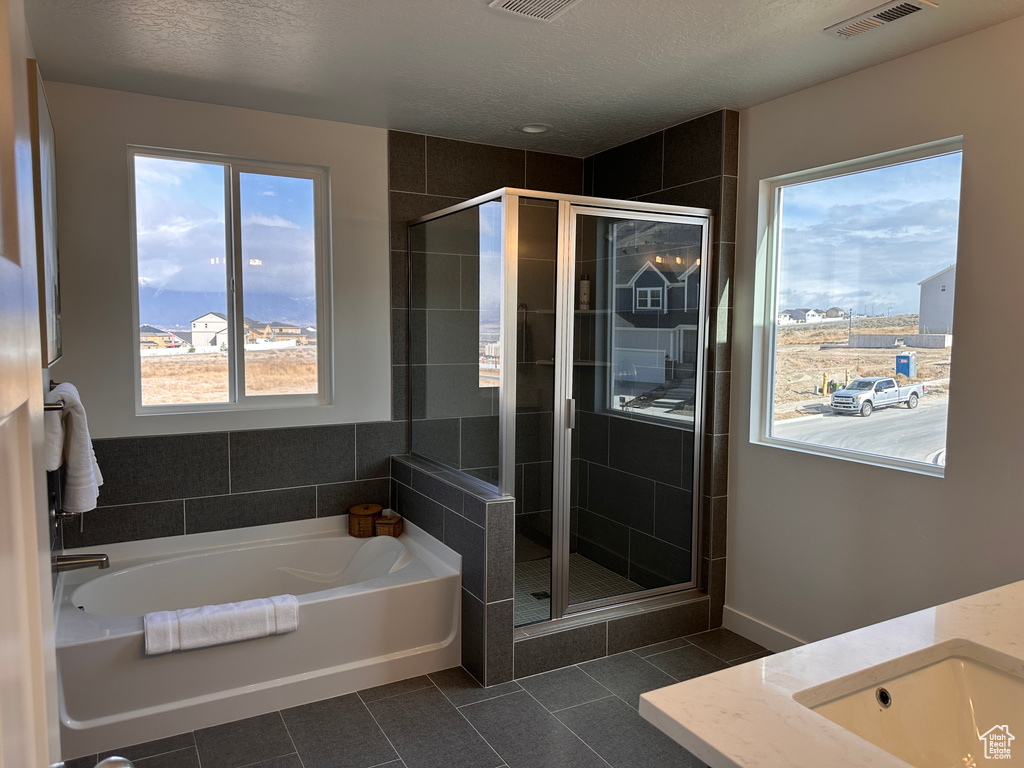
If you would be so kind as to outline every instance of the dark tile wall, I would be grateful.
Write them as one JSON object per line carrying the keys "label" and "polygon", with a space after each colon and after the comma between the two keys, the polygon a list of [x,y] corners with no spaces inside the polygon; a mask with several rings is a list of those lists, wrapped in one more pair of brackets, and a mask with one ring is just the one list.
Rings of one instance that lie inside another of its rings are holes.
{"label": "dark tile wall", "polygon": [[[410,264],[407,221],[506,186],[558,193],[582,194],[583,159],[391,131],[389,135],[389,176],[391,232],[392,305],[393,419],[413,418],[412,442],[418,452],[493,483],[497,472],[497,390],[487,391],[478,386],[477,349],[478,298],[470,287],[476,284],[479,255],[479,235],[476,214],[449,217],[431,231],[414,239]],[[410,380],[414,399],[408,399]]]}
{"label": "dark tile wall", "polygon": [[393,456],[392,461],[392,490],[393,508],[413,523],[423,528],[460,554],[462,558],[462,664],[482,685],[494,685],[512,680],[513,604],[514,565],[513,561],[514,503],[462,474],[413,456]]}
{"label": "dark tile wall", "polygon": [[85,514],[81,522],[63,522],[63,543],[69,548],[251,526],[347,513],[349,507],[359,503],[390,504],[390,455],[408,451],[406,424],[397,422],[368,423],[235,432],[104,439],[94,441],[94,449],[104,477],[97,508]]}
{"label": "dark tile wall", "polygon": [[[711,598],[710,627],[719,627],[722,622],[725,587],[729,404],[731,371],[732,285],[735,245],[739,115],[733,110],[720,110],[585,159],[585,194],[705,208],[715,212],[709,283],[709,312],[710,320],[702,443],[703,450],[700,493],[701,537],[698,583]],[[670,500],[671,491],[663,488],[662,501],[655,500],[655,524],[658,509],[684,500],[679,498]]]}

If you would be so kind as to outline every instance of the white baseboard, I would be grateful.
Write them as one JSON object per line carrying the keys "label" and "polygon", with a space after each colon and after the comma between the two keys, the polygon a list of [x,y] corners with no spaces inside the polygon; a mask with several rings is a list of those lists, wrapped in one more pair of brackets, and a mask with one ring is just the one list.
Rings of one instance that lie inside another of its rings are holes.
{"label": "white baseboard", "polygon": [[729,607],[725,605],[723,619],[724,627],[775,652],[785,651],[805,644],[805,642],[777,628]]}

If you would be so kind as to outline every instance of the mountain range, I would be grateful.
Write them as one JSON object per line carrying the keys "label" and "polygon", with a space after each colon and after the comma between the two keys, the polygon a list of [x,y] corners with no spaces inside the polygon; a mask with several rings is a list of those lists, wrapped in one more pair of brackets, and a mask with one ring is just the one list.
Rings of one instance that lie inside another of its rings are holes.
{"label": "mountain range", "polygon": [[[166,330],[188,330],[192,320],[209,312],[226,313],[226,297],[224,293],[162,290],[139,287],[140,324],[147,324]],[[316,327],[316,303],[314,297],[295,297],[273,294],[246,295],[244,303],[244,315],[260,322],[284,322],[306,327]]]}

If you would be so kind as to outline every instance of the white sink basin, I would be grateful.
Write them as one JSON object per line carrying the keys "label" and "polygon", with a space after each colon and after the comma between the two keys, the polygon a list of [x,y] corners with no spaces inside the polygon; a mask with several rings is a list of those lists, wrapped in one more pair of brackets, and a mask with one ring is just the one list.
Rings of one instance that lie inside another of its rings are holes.
{"label": "white sink basin", "polygon": [[794,700],[915,767],[923,768],[970,768],[976,766],[1024,766],[1024,662],[966,640],[952,640],[796,693]]}

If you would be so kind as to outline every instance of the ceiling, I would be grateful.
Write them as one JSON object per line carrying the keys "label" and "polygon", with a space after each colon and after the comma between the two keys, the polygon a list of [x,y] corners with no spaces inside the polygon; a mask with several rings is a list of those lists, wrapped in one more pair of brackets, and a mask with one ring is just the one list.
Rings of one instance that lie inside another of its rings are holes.
{"label": "ceiling", "polygon": [[[30,32],[43,77],[51,80],[403,130],[499,145],[585,156],[720,108],[742,109],[1024,14],[1024,0],[938,0],[941,5],[848,40],[824,34],[824,28],[877,6],[881,0],[580,0],[551,23],[521,18],[491,8],[483,0],[25,0]],[[526,136],[515,126],[536,121],[554,126],[548,134]]]}

